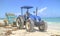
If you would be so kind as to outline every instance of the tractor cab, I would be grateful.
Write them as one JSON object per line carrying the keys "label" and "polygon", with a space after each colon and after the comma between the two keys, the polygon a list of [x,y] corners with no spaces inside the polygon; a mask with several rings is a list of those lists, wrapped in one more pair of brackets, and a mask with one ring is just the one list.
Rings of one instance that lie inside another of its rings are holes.
{"label": "tractor cab", "polygon": [[[41,18],[38,16],[34,15],[30,13],[29,14],[29,9],[34,8],[31,6],[24,6],[22,7],[21,8],[21,15],[24,15],[25,18],[26,19],[31,18],[31,19],[36,21],[39,20],[40,22]],[[24,9],[28,10],[24,13],[26,14],[23,14],[23,9]]]}
{"label": "tractor cab", "polygon": [[[21,15],[23,15],[24,15],[26,19],[27,19],[30,13],[29,14],[29,9],[34,8],[30,6],[24,6],[22,7],[21,8]],[[23,14],[23,9],[26,9],[26,12]]]}
{"label": "tractor cab", "polygon": [[22,7],[21,8],[21,15],[23,15],[23,9],[24,9],[28,10],[24,13],[29,14],[29,9],[34,8],[30,6],[24,6]]}

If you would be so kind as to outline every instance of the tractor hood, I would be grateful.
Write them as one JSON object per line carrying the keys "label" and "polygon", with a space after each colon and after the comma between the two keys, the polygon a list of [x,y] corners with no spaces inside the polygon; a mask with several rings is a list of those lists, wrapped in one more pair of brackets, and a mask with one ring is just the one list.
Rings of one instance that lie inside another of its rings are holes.
{"label": "tractor hood", "polygon": [[29,14],[29,18],[31,18],[33,20],[37,20],[41,21],[41,18],[40,17],[35,15]]}

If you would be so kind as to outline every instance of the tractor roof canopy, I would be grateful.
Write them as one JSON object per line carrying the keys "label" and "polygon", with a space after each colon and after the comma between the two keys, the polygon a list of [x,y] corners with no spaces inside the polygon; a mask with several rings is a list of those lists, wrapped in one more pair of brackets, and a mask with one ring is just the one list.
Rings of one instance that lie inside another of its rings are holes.
{"label": "tractor roof canopy", "polygon": [[[21,9],[21,15],[23,15],[23,9],[27,9],[26,12],[29,12],[29,9],[34,8],[31,6],[22,6]],[[24,10],[24,12],[25,12],[25,11]]]}
{"label": "tractor roof canopy", "polygon": [[21,8],[27,9],[34,8],[32,6],[22,6]]}

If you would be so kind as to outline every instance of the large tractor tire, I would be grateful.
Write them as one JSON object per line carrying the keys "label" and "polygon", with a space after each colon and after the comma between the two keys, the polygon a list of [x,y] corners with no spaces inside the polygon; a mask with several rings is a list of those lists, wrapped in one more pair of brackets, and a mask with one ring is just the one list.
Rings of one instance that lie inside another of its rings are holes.
{"label": "large tractor tire", "polygon": [[40,21],[40,25],[38,27],[40,32],[41,31],[46,31],[47,29],[47,25],[44,21]]}
{"label": "large tractor tire", "polygon": [[19,17],[16,22],[17,23],[17,27],[20,29],[23,29],[24,25],[24,22],[23,17]]}
{"label": "large tractor tire", "polygon": [[26,22],[26,26],[25,26],[27,31],[29,32],[33,32],[34,28],[34,23],[32,19],[28,19]]}

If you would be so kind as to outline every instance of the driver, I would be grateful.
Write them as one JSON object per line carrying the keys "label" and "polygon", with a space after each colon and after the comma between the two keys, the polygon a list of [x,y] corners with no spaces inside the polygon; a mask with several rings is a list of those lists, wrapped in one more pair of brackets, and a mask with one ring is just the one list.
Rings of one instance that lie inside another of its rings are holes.
{"label": "driver", "polygon": [[26,12],[24,16],[26,20],[27,19],[29,18],[29,14],[31,13],[27,12]]}

